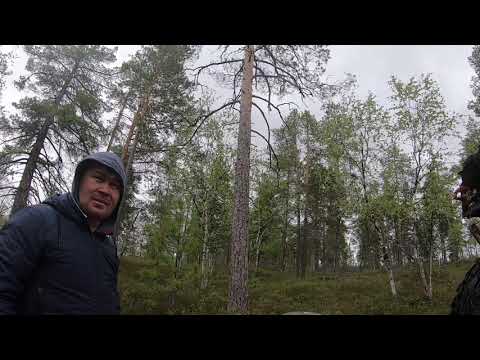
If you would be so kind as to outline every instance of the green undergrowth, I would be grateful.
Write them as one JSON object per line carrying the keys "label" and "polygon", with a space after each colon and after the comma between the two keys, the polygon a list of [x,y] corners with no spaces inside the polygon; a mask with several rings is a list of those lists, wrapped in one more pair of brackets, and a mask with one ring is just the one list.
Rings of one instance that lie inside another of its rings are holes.
{"label": "green undergrowth", "polygon": [[[398,299],[392,298],[387,273],[374,271],[362,272],[321,273],[310,274],[303,280],[296,279],[294,273],[262,269],[255,275],[250,273],[249,284],[249,313],[257,315],[275,315],[295,311],[306,311],[329,315],[409,315],[448,314],[450,305],[457,287],[472,264],[473,260],[440,266],[436,265],[433,272],[433,300],[429,301],[424,296],[416,267],[406,267],[395,271]],[[142,258],[124,257],[121,261],[119,280],[119,286],[123,314],[225,314],[228,296],[228,280],[226,271],[221,271],[211,277],[207,286],[202,289],[198,269],[185,269],[176,278],[170,266],[155,263]]]}

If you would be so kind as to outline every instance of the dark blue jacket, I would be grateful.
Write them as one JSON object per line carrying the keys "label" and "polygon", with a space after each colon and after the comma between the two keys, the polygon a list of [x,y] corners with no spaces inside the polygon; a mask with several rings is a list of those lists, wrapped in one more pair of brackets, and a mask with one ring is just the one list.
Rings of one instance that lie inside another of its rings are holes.
{"label": "dark blue jacket", "polygon": [[118,314],[120,310],[117,280],[119,261],[117,255],[115,242],[111,234],[117,211],[92,234],[86,216],[78,206],[78,184],[81,174],[92,160],[100,162],[114,170],[121,178],[124,189],[126,178],[120,159],[113,154],[105,153],[97,153],[84,160],[77,166],[72,193],[55,196],[41,204],[23,209],[14,214],[10,220],[0,232],[0,314]]}

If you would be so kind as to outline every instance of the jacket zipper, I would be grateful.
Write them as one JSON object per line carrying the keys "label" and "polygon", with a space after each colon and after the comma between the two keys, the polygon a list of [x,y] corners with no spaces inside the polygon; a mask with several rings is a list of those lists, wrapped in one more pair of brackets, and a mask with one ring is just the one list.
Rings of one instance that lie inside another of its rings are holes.
{"label": "jacket zipper", "polygon": [[94,273],[95,280],[94,278],[95,284],[95,297],[94,302],[95,306],[95,310],[97,313],[100,309],[99,308],[99,302],[101,293],[100,290],[100,268],[101,270],[100,261],[100,248],[98,240],[95,238],[95,234],[93,233],[89,230],[95,251],[95,269]]}

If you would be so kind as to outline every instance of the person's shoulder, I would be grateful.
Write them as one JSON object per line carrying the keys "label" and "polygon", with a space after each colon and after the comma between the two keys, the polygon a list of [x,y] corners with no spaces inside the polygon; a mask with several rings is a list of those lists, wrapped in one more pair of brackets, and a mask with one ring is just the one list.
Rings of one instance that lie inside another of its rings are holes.
{"label": "person's shoulder", "polygon": [[12,215],[7,224],[12,225],[28,225],[26,226],[44,225],[50,223],[54,218],[55,214],[55,210],[52,206],[45,204],[37,204],[30,206],[26,207],[19,210]]}

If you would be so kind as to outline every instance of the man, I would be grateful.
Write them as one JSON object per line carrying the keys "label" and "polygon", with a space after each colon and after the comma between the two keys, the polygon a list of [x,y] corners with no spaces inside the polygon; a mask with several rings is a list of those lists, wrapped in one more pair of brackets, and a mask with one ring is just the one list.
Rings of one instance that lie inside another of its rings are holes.
{"label": "man", "polygon": [[122,161],[114,153],[102,152],[88,156],[78,164],[76,168],[71,192],[53,197],[40,204],[22,209],[15,213],[10,220],[0,232],[0,314],[119,314],[120,308],[117,287],[118,260],[115,242],[112,237],[113,228],[121,199],[124,194],[126,176]]}
{"label": "man", "polygon": [[[462,217],[468,219],[470,223],[469,229],[476,240],[480,243],[480,228],[476,220],[480,217],[480,151],[466,158],[461,172],[462,182],[458,189],[455,189],[454,198],[462,202]],[[480,315],[480,260],[477,260],[467,273],[462,283],[458,286],[456,295],[451,305],[451,315]]]}

